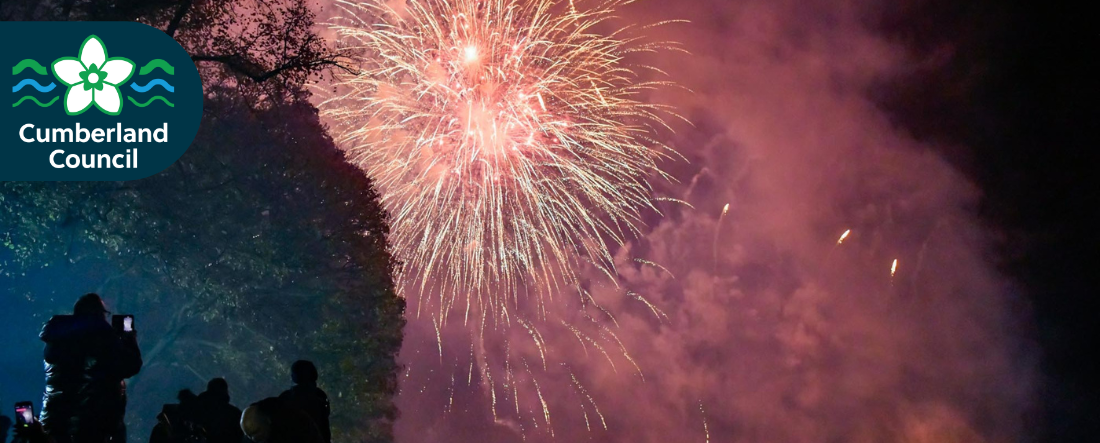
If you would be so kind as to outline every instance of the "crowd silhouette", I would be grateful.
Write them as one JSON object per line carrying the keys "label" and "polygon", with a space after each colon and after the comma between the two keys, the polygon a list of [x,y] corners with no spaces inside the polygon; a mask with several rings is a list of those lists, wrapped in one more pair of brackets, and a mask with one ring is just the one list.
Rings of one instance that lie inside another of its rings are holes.
{"label": "crowd silhouette", "polygon": [[[45,386],[40,413],[36,419],[27,409],[30,419],[17,417],[15,422],[0,415],[0,436],[7,436],[9,428],[13,430],[13,443],[119,443],[127,441],[125,418],[126,406],[126,380],[138,374],[143,364],[133,316],[112,315],[98,294],[88,293],[78,299],[71,315],[55,315],[44,325],[40,338],[44,342]],[[332,443],[329,423],[330,407],[326,393],[317,386],[319,372],[312,362],[300,359],[290,366],[292,387],[276,397],[270,397],[251,404],[243,411],[231,403],[228,380],[221,378],[211,379],[202,393],[197,395],[189,389],[179,391],[176,403],[163,405],[148,441],[154,443]]]}

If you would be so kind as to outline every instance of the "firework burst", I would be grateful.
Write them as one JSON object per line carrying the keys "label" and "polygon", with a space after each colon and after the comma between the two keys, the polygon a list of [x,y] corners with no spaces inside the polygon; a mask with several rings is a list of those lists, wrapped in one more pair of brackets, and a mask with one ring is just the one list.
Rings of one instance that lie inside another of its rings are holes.
{"label": "firework burst", "polygon": [[335,91],[321,106],[336,138],[351,160],[373,176],[392,219],[394,253],[404,263],[399,281],[401,294],[416,299],[416,313],[426,309],[442,321],[457,312],[465,322],[511,324],[525,306],[540,314],[556,293],[575,289],[578,269],[590,265],[614,277],[614,262],[607,245],[620,244],[638,235],[643,210],[657,210],[648,177],[667,178],[657,164],[675,153],[655,137],[676,114],[664,106],[643,102],[644,93],[670,84],[642,79],[641,70],[661,71],[629,62],[633,53],[677,49],[676,44],[647,42],[631,36],[644,28],[615,28],[609,23],[617,8],[631,0],[577,1],[531,0],[438,0],[395,2],[371,0],[341,3],[347,14],[333,26],[341,45],[360,71],[336,76]]}

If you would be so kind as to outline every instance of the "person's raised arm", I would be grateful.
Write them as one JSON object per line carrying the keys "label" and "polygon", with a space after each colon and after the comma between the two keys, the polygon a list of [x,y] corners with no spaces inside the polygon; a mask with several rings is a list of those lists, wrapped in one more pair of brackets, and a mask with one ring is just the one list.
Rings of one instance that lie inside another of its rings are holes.
{"label": "person's raised arm", "polygon": [[143,363],[140,349],[139,349],[136,336],[138,332],[134,331],[130,332],[112,335],[107,346],[110,351],[109,360],[111,364],[113,375],[121,379],[126,379],[132,377],[138,373],[142,367]]}

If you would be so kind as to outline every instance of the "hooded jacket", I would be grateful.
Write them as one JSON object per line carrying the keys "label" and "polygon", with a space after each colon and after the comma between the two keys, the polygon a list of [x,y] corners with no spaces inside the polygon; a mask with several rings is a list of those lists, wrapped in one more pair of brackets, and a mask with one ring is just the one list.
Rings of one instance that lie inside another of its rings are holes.
{"label": "hooded jacket", "polygon": [[137,374],[143,366],[135,335],[120,337],[106,320],[98,316],[82,316],[60,315],[52,318],[44,326],[40,336],[45,345],[44,353],[46,384],[40,420],[50,434],[75,435],[111,433],[121,425],[125,409],[125,394],[123,380]]}

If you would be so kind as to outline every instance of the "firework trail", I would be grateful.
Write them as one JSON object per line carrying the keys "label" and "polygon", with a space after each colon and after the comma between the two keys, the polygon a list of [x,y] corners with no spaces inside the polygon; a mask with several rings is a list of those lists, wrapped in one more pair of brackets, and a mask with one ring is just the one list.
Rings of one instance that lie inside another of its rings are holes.
{"label": "firework trail", "polygon": [[839,238],[836,243],[836,245],[838,245],[842,244],[844,240],[848,237],[851,232],[851,229],[846,229]]}
{"label": "firework trail", "polygon": [[713,268],[712,273],[717,273],[717,261],[718,241],[722,223],[729,209],[729,202],[723,208],[723,209],[717,223],[716,224],[713,243]]}
{"label": "firework trail", "polygon": [[819,268],[823,269],[829,262],[832,255],[841,244],[848,238],[851,233],[851,229],[846,229],[840,236],[836,242],[829,250],[825,256]]}

